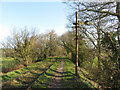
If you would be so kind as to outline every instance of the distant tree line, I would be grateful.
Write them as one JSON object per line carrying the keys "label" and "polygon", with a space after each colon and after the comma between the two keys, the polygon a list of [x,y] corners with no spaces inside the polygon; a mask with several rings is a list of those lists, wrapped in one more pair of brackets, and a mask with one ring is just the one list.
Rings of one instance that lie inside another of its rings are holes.
{"label": "distant tree line", "polygon": [[5,57],[11,57],[18,61],[18,62],[26,67],[31,64],[35,62],[37,61],[35,60],[42,60],[46,58],[55,56],[60,55],[62,55],[64,51],[63,52],[63,48],[61,48],[58,44],[58,39],[57,41],[58,37],[57,34],[56,34],[53,29],[51,32],[44,34],[40,34],[36,33],[36,31],[35,30],[31,30],[31,31],[26,28],[23,29],[19,31],[18,32],[14,30],[14,32],[9,36],[7,38],[6,42],[4,42],[2,43],[3,47],[1,50],[2,50],[2,56]]}

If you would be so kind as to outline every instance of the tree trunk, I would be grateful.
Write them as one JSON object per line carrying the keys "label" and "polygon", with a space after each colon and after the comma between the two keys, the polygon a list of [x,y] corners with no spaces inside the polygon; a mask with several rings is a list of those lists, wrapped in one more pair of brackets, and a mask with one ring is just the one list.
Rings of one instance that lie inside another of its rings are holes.
{"label": "tree trunk", "polygon": [[117,17],[119,21],[118,26],[118,31],[117,29],[118,33],[118,42],[120,47],[120,2],[117,2],[116,13],[118,13],[118,16]]}
{"label": "tree trunk", "polygon": [[[97,32],[98,36],[97,43],[97,50],[98,56],[97,54],[98,58],[98,83],[100,84],[101,71],[101,63],[100,65],[101,61],[101,50],[100,37],[100,20],[98,23]],[[98,87],[99,89],[99,86]]]}

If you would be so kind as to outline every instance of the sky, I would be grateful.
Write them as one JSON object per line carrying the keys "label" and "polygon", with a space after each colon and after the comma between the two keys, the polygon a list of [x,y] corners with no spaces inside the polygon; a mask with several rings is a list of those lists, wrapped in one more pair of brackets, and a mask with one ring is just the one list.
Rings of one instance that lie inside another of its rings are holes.
{"label": "sky", "polygon": [[46,33],[54,29],[55,31],[58,35],[61,35],[68,30],[65,28],[67,23],[66,6],[66,5],[59,1],[59,2],[28,2],[30,1],[24,2],[18,2],[10,1],[12,2],[4,1],[2,2],[0,2],[0,42],[4,40],[8,35],[10,35],[12,29],[15,28],[24,28],[26,25],[29,28],[35,28],[37,29],[39,33]]}

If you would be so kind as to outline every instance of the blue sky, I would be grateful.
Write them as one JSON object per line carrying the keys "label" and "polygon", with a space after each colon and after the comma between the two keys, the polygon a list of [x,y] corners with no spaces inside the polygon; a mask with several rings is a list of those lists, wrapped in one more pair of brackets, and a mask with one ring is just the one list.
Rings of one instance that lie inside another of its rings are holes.
{"label": "blue sky", "polygon": [[22,28],[26,26],[29,28],[35,27],[36,28],[39,30],[39,33],[45,33],[53,29],[54,29],[57,34],[60,35],[64,33],[68,29],[65,29],[66,23],[67,25],[66,5],[61,2],[0,2],[0,6],[2,5],[2,7],[0,7],[0,10],[2,14],[1,13],[0,20],[1,18],[2,22],[0,22],[0,28],[1,26],[0,33],[1,33],[0,36],[1,40],[2,40],[7,36],[9,35],[11,30],[15,27],[18,28]]}

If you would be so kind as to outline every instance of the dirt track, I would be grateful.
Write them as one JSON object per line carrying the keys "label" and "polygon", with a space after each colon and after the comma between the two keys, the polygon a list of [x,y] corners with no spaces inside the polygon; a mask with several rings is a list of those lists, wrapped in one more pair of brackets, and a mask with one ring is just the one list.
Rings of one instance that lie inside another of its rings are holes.
{"label": "dirt track", "polygon": [[51,87],[49,88],[62,88],[62,82],[61,84],[62,79],[62,75],[64,70],[64,59],[62,59],[62,60],[58,68],[57,67],[57,72],[56,72],[54,77],[52,78]]}

